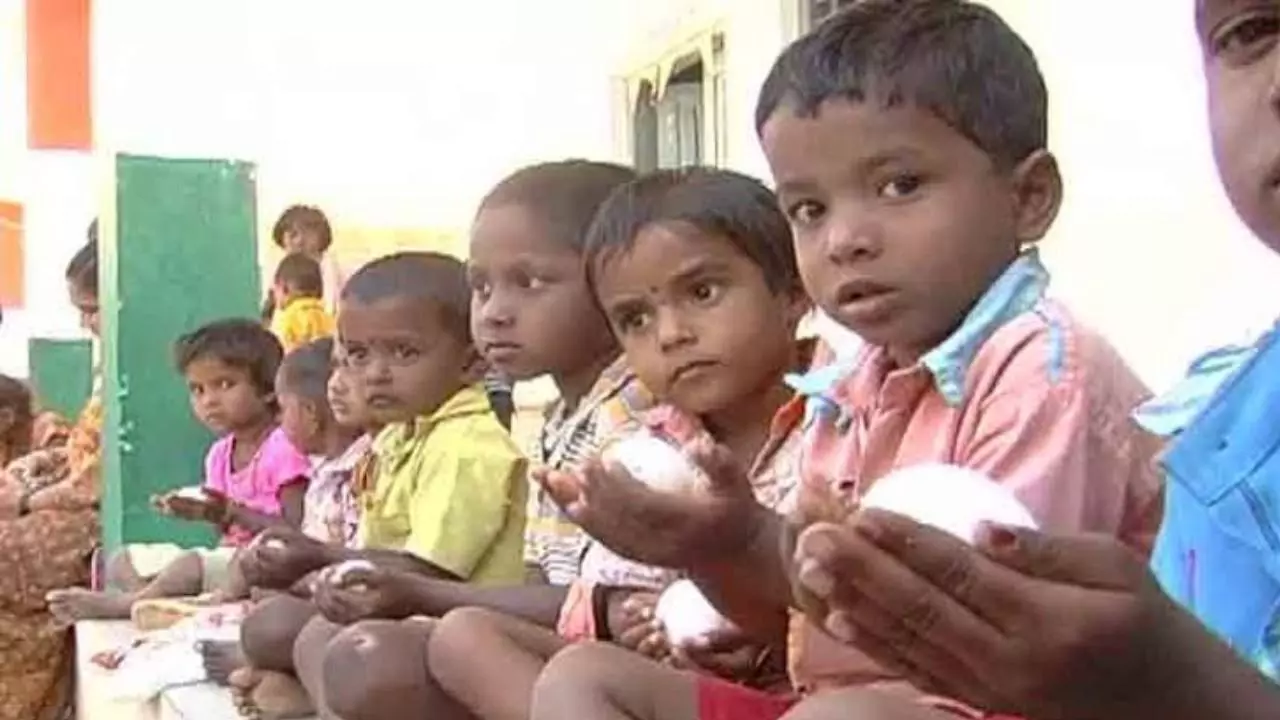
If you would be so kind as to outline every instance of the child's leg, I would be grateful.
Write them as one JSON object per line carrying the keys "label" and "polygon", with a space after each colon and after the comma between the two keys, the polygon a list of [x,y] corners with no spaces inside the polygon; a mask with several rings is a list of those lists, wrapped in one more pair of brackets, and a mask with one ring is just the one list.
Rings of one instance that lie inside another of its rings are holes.
{"label": "child's leg", "polygon": [[294,673],[294,648],[304,628],[316,614],[315,607],[310,601],[287,594],[279,594],[265,599],[254,606],[242,622],[240,638],[240,648],[249,664],[259,669],[287,673]]}
{"label": "child's leg", "polygon": [[140,574],[133,563],[127,547],[112,554],[105,565],[104,589],[109,590],[116,590],[122,592],[136,592],[144,587],[148,580]]}
{"label": "child's leg", "polygon": [[852,688],[821,693],[805,700],[783,716],[782,720],[956,720],[959,716],[943,710],[929,706],[917,700],[874,689]]}
{"label": "child's leg", "polygon": [[[427,649],[435,623],[429,620],[410,619],[402,622],[386,621],[369,621],[356,624],[338,634],[327,646],[322,669],[324,707],[342,720],[398,720],[402,718],[430,718],[434,720],[472,720],[472,716],[439,687],[428,671]],[[299,672],[308,683],[307,674],[300,661]]]}
{"label": "child's leg", "polygon": [[[700,716],[699,699],[699,676],[656,663],[636,653],[617,646],[600,643],[582,643],[565,648],[551,659],[536,683],[529,717],[533,720],[561,720],[565,718],[590,718],[594,720],[700,720]],[[781,711],[770,716],[738,713],[725,715],[715,720],[755,720],[766,717],[775,720],[782,715]]]}
{"label": "child's leg", "polygon": [[481,608],[465,608],[451,612],[439,621],[431,636],[428,651],[429,668],[436,681],[454,699],[469,708],[474,715],[489,720],[529,720],[534,686],[548,660],[568,644],[552,630]]}
{"label": "child's leg", "polygon": [[81,588],[72,588],[50,592],[48,598],[50,610],[55,616],[70,622],[93,619],[129,619],[133,605],[138,601],[152,599],[190,597],[199,594],[203,583],[203,565],[199,553],[185,552],[163,568],[156,578],[136,592],[97,592]]}

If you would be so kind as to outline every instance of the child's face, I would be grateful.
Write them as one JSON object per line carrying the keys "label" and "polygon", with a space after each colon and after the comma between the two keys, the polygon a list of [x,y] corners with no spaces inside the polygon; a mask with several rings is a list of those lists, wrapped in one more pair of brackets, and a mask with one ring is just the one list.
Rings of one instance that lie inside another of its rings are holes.
{"label": "child's face", "polygon": [[338,367],[331,375],[327,388],[329,405],[336,422],[345,428],[367,429],[371,424],[363,398],[363,393],[352,378],[354,374],[343,367]]}
{"label": "child's face", "polygon": [[246,369],[230,365],[216,358],[207,357],[195,360],[187,366],[186,375],[190,399],[193,411],[199,421],[216,434],[221,435],[253,426],[269,416],[270,410],[267,399],[260,392]]}
{"label": "child's face", "polygon": [[75,307],[80,317],[80,324],[82,328],[88,331],[95,337],[100,337],[100,305],[96,295],[87,291],[74,282],[68,282],[68,292],[71,304]]}
{"label": "child's face", "polygon": [[318,232],[304,228],[295,228],[285,231],[281,238],[281,243],[287,253],[301,253],[318,260],[324,255],[323,240]]}
{"label": "child's face", "polygon": [[310,455],[318,455],[324,452],[324,432],[319,410],[315,402],[295,393],[279,389],[283,387],[278,378],[276,385],[278,389],[277,393],[281,414],[280,422],[282,430],[293,446],[303,453]]}
{"label": "child's face", "polygon": [[580,255],[566,243],[548,235],[541,220],[520,205],[509,205],[481,210],[473,228],[468,271],[472,287],[472,330],[478,348],[491,365],[516,381],[547,374],[568,374],[613,353],[614,341],[588,289]]}
{"label": "child's face", "polygon": [[338,324],[346,365],[354,381],[363,391],[371,422],[382,425],[408,421],[433,411],[465,384],[468,370],[474,363],[474,352],[445,321],[443,309],[430,301],[404,297],[392,297],[370,303],[343,301],[340,306]]}
{"label": "child's face", "polygon": [[762,144],[776,181],[781,206],[793,226],[799,266],[807,289],[824,312],[868,341],[888,348],[897,362],[908,365],[946,338],[996,277],[1015,258],[1021,245],[1036,241],[1047,231],[1060,201],[1060,185],[1054,161],[1047,153],[1038,153],[1013,170],[1001,171],[983,150],[931,113],[909,105],[884,109],[878,103],[831,100],[823,104],[815,117],[801,117],[784,105],[763,127]]}
{"label": "child's face", "polygon": [[1243,2],[1239,0],[1200,0],[1197,5],[1197,27],[1202,46],[1208,91],[1212,136],[1219,172],[1228,196],[1241,217],[1254,233],[1274,250],[1280,251],[1280,91],[1277,84],[1277,72],[1280,68],[1280,2]]}
{"label": "child's face", "polygon": [[769,289],[760,268],[726,239],[704,233],[684,224],[649,225],[641,231],[631,249],[600,258],[595,269],[598,298],[631,366],[641,381],[661,399],[691,413],[702,415],[730,412],[776,387],[793,360],[795,327],[806,308],[800,292],[776,294]]}

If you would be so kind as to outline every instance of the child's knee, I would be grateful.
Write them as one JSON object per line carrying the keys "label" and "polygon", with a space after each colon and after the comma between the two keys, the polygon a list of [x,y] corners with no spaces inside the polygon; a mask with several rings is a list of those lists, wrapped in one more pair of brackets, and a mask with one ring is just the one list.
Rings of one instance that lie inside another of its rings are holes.
{"label": "child's knee", "polygon": [[430,632],[430,640],[427,647],[429,662],[432,667],[449,664],[449,658],[466,657],[473,653],[479,638],[491,636],[500,630],[491,611],[473,607],[465,607],[451,611],[434,623]]}
{"label": "child's knee", "polygon": [[254,606],[243,621],[240,638],[242,650],[246,658],[253,666],[261,669],[288,672],[292,670],[294,647],[301,629],[312,613],[310,603],[291,596],[281,595],[263,601]]}
{"label": "child's knee", "polygon": [[549,718],[558,716],[559,708],[573,707],[575,702],[592,699],[599,700],[613,696],[614,684],[620,679],[611,669],[612,652],[615,648],[601,643],[587,642],[569,646],[554,655],[544,668],[535,685],[533,704],[536,716]]}
{"label": "child's knee", "polygon": [[416,698],[427,683],[425,656],[428,637],[423,631],[411,631],[406,623],[379,620],[358,623],[342,630],[330,641],[324,651],[323,670],[324,697],[327,705],[333,714],[346,720],[363,720],[367,718],[398,717],[393,711],[396,702]]}

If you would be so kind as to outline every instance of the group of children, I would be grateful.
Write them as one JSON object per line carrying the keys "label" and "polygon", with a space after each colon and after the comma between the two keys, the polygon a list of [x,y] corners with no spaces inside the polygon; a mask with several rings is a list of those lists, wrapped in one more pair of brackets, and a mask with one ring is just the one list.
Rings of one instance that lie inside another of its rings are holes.
{"label": "group of children", "polygon": [[[1145,557],[1164,516],[1159,439],[1131,418],[1149,394],[1108,343],[1045,294],[1049,276],[1034,247],[1052,226],[1063,183],[1047,143],[1047,91],[1031,50],[993,11],[965,0],[862,0],[785,49],[762,88],[755,122],[777,189],[731,171],[696,168],[647,174],[600,162],[566,161],[530,166],[501,181],[484,199],[472,226],[468,264],[434,253],[403,253],[373,261],[344,280],[329,320],[320,263],[330,240],[327,222],[276,233],[289,253],[274,281],[274,336],[256,321],[218,321],[179,340],[177,355],[197,418],[221,437],[209,453],[203,492],[174,492],[156,500],[159,511],[219,527],[225,549],[181,553],[156,574],[143,567],[146,548],[129,548],[106,594],[68,589],[49,598],[68,617],[127,615],[141,600],[215,592],[223,599],[254,598],[238,644],[205,648],[208,669],[268,718],[312,712],[352,720],[391,718],[913,719],[997,717],[970,695],[899,657],[917,629],[893,623],[903,608],[857,603],[858,612],[828,612],[850,580],[819,559],[836,551],[805,529],[844,520],[869,488],[894,469],[938,462],[976,470],[1011,489],[1047,533],[1107,535]],[[1220,162],[1229,191],[1262,237],[1274,236],[1274,172],[1251,186],[1252,136],[1280,137],[1269,78],[1212,95]],[[1204,0],[1199,7],[1209,66],[1276,66],[1280,4]],[[495,414],[483,381],[498,374],[515,382],[549,375],[560,392],[526,461]],[[638,436],[681,448],[691,464],[680,490],[640,482],[608,454]],[[659,611],[667,589],[692,580],[725,622],[692,640],[672,636]],[[1218,612],[1204,619],[1243,655],[1275,659],[1275,619]],[[840,357],[796,332],[814,306],[867,343],[856,357]],[[1191,568],[1200,538],[1165,524],[1159,571],[1234,579],[1217,567]],[[1280,597],[1273,580],[1250,585],[1250,606],[1260,616]],[[1271,108],[1244,125],[1235,114],[1246,95]],[[1262,573],[1235,557],[1237,574]]]}

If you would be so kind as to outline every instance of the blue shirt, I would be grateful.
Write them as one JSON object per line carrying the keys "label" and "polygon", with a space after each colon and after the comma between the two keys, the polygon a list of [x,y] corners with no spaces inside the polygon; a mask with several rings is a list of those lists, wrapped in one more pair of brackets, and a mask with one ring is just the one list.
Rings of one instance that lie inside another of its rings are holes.
{"label": "blue shirt", "polygon": [[[1180,433],[1163,460],[1168,477],[1165,516],[1152,558],[1153,568],[1164,590],[1240,653],[1276,679],[1280,661],[1280,329],[1274,329],[1253,348],[1218,353],[1174,393],[1183,393],[1178,401],[1165,404],[1166,413],[1147,407],[1145,420],[1164,417],[1163,430]],[[1179,421],[1192,412],[1195,417],[1187,423]]]}

